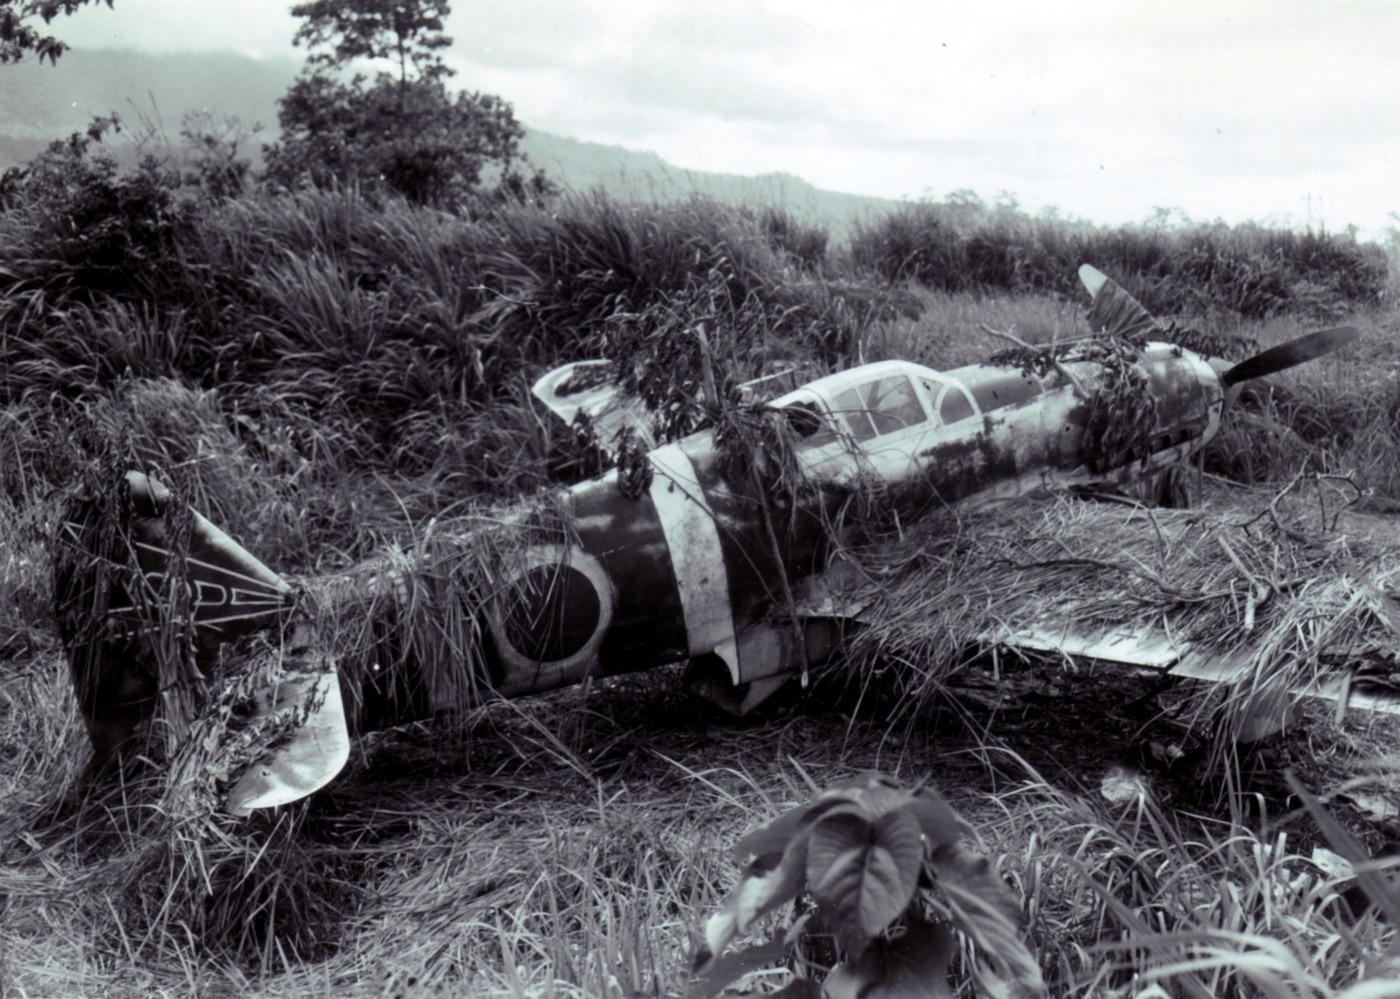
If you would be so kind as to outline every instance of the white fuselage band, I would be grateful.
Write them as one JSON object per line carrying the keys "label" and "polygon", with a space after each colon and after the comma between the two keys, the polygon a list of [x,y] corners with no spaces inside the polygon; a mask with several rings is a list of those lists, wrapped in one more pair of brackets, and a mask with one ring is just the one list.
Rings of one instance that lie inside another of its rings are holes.
{"label": "white fuselage band", "polygon": [[669,444],[654,451],[649,455],[654,471],[650,491],[669,551],[685,622],[689,655],[696,656],[711,652],[723,643],[733,641],[735,630],[730,600],[728,577],[715,518],[696,475],[692,461],[678,444]]}

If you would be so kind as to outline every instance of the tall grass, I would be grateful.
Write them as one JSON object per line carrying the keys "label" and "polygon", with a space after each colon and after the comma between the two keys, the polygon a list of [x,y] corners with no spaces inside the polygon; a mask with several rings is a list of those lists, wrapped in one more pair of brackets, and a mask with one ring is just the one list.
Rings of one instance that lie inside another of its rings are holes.
{"label": "tall grass", "polygon": [[984,823],[984,834],[1003,847],[1002,870],[1026,896],[1032,934],[1054,995],[1293,996],[1390,995],[1398,985],[1389,958],[1395,934],[1384,915],[1400,898],[1380,880],[1373,880],[1369,908],[1348,875],[1318,864],[1315,847],[1365,856],[1349,833],[1319,809],[1324,836],[1308,829],[1299,814],[1271,816],[1262,826],[1235,813],[1217,818],[1170,814],[1162,805],[1163,788],[1151,775],[1132,775],[1133,793],[1116,801],[1057,790],[1012,752],[998,765],[1024,776],[988,797],[1001,815]]}
{"label": "tall grass", "polygon": [[[283,574],[336,572],[375,553],[410,550],[428,523],[447,524],[484,502],[536,492],[568,478],[569,438],[537,413],[527,386],[549,366],[607,355],[654,401],[692,407],[710,362],[721,387],[790,368],[795,378],[889,355],[951,368],[996,350],[978,323],[1045,340],[1078,330],[1076,266],[1092,260],[1161,312],[1246,316],[1298,309],[1317,315],[1375,296],[1370,251],[1330,237],[1213,228],[1167,236],[1002,218],[984,224],[915,209],[861,231],[848,249],[777,211],[751,213],[701,200],[640,207],[589,195],[459,217],[335,190],[188,202],[156,170],[125,178],[72,155],[0,213],[0,852],[0,992],[303,994],[661,995],[683,990],[693,933],[735,874],[724,852],[743,833],[842,774],[876,768],[939,781],[1025,894],[1045,972],[1066,995],[1132,989],[1133,974],[1157,976],[1165,989],[1247,991],[1244,967],[1170,969],[1186,957],[1268,954],[1274,940],[1336,995],[1379,965],[1389,932],[1375,921],[1344,925],[1296,847],[1256,823],[1201,824],[1151,803],[1115,811],[1084,786],[976,759],[949,760],[938,741],[907,739],[886,724],[816,709],[723,724],[653,677],[552,695],[527,706],[496,705],[362,741],[347,777],[307,804],[242,826],[211,815],[215,784],[129,786],[113,797],[82,796],[85,742],[53,631],[46,540],[70,491],[116,453],[151,469]],[[1333,357],[1287,377],[1227,429],[1215,468],[1282,486],[1299,470],[1357,473],[1374,506],[1400,497],[1389,316],[1371,314],[1360,362]],[[57,220],[66,208],[82,209],[90,235],[75,242]],[[935,653],[906,656],[908,683],[934,676]],[[1302,320],[1276,318],[1277,327],[1251,328],[1267,345]]]}
{"label": "tall grass", "polygon": [[952,292],[1049,292],[1074,296],[1074,276],[1080,263],[1090,262],[1109,274],[1157,315],[1216,315],[1259,319],[1291,312],[1325,318],[1378,303],[1389,281],[1387,258],[1379,246],[1358,243],[1353,237],[1275,229],[1253,224],[1231,226],[1217,223],[1174,229],[1139,227],[1107,228],[1032,219],[1013,212],[969,212],[935,204],[916,204],[858,228],[852,239],[852,260],[891,281],[915,281],[931,289]]}
{"label": "tall grass", "polygon": [[[1196,817],[1169,811],[1173,784],[1161,775],[1136,774],[1136,794],[1110,801],[1098,792],[1105,764],[1050,778],[1012,749],[948,732],[904,737],[836,715],[802,713],[719,727],[653,678],[632,678],[606,698],[557,693],[524,709],[502,704],[455,721],[478,738],[463,743],[440,728],[383,733],[364,746],[347,778],[305,807],[199,841],[154,831],[171,815],[114,812],[127,830],[90,811],[74,837],[73,819],[34,819],[34,808],[75,775],[81,731],[49,727],[66,692],[61,665],[54,666],[2,678],[0,697],[38,724],[5,731],[27,754],[7,762],[0,797],[7,847],[0,884],[13,902],[5,913],[7,981],[17,993],[99,994],[434,995],[629,997],[683,992],[698,929],[740,870],[728,852],[740,837],[837,780],[874,768],[936,783],[976,829],[998,872],[1024,900],[1030,938],[1053,996],[1148,995],[1154,981],[1170,995],[1341,995],[1362,981],[1384,981],[1393,927],[1356,904],[1350,885],[1313,864],[1311,844],[1331,842],[1296,815]],[[167,934],[151,933],[162,910],[182,915]],[[199,938],[221,924],[225,936]]]}
{"label": "tall grass", "polygon": [[[160,260],[160,288],[135,296],[85,286],[82,294],[40,275],[61,270],[61,260],[38,261],[17,245],[0,252],[0,274],[9,275],[0,322],[0,396],[12,402],[53,395],[82,406],[134,379],[167,379],[193,389],[217,390],[225,414],[249,441],[281,424],[324,426],[343,469],[434,477],[460,492],[511,493],[536,484],[546,441],[521,392],[542,371],[566,360],[636,351],[637,331],[668,316],[679,332],[708,322],[712,331],[746,326],[741,355],[761,349],[780,357],[815,353],[827,365],[844,359],[859,332],[879,316],[886,293],[872,287],[838,287],[813,276],[795,276],[787,242],[813,239],[783,226],[776,214],[762,217],[699,200],[672,206],[621,206],[596,196],[564,199],[548,207],[506,204],[489,216],[466,220],[398,203],[372,204],[345,191],[245,197],[206,206],[167,235],[174,241]],[[9,219],[11,226],[52,205],[40,198]],[[119,203],[113,217],[144,219],[142,204]]]}

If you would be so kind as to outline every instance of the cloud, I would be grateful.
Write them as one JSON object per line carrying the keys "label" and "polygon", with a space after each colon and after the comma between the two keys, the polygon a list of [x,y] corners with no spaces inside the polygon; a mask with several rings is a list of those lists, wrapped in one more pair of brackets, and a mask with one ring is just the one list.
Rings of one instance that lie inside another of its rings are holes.
{"label": "cloud", "polygon": [[55,19],[51,30],[72,46],[83,48],[126,48],[152,52],[231,51],[257,58],[287,55],[293,51],[291,43],[298,22],[290,16],[290,4],[284,0],[116,0],[110,9],[103,3],[91,3],[70,17]]}
{"label": "cloud", "polygon": [[[1400,19],[1399,0],[1244,0],[1106,7],[1098,0],[963,0],[937,5],[918,0],[539,0],[483,0],[460,4],[448,23],[461,85],[504,95],[527,124],[570,136],[652,150],[683,167],[749,173],[783,171],[838,189],[885,196],[973,188],[988,196],[1007,188],[1029,202],[1116,206],[1144,217],[1154,204],[1178,204],[1197,216],[1239,206],[1292,213],[1311,199],[1383,217],[1393,206],[1400,152],[1400,63],[1390,52]],[[76,44],[128,45],[165,51],[211,47],[287,52],[295,27],[286,4],[260,0],[116,0],[116,11],[88,7],[62,27]]]}
{"label": "cloud", "polygon": [[753,52],[772,56],[803,30],[803,20],[770,4],[757,4],[740,0],[711,0],[704,4],[659,0],[596,0],[586,3],[568,3],[557,0],[485,0],[453,14],[448,24],[459,49],[486,64],[511,68],[570,66],[584,68],[625,59],[643,62],[673,58],[680,49],[692,54]]}
{"label": "cloud", "polygon": [[945,5],[873,0],[860,5],[764,3],[761,9],[646,4],[592,7],[549,32],[531,13],[556,9],[534,0],[514,38],[520,52],[547,53],[547,59],[516,58],[512,78],[496,77],[525,118],[553,131],[652,149],[685,167],[752,173],[785,170],[824,186],[867,194],[912,195],[971,187],[989,196],[1005,188],[1027,201],[1117,221],[1145,217],[1154,205],[1182,205],[1195,217],[1306,216],[1312,205],[1333,205],[1372,225],[1389,207],[1400,142],[1400,63],[1387,51],[1400,4],[1381,10],[1289,0],[1117,8],[1076,0],[1034,5],[994,1]]}
{"label": "cloud", "polygon": [[[784,47],[804,30],[801,19],[729,0],[718,0],[701,8],[672,3],[596,3],[584,9],[533,0],[472,10],[494,26],[490,44],[455,45],[466,77],[512,72],[519,75],[538,74],[539,83],[563,87],[592,101],[605,100],[643,112],[663,108],[677,114],[717,115],[738,120],[798,120],[821,115],[822,105],[807,95],[810,88],[782,72]],[[459,37],[461,18],[454,18],[451,27]]]}

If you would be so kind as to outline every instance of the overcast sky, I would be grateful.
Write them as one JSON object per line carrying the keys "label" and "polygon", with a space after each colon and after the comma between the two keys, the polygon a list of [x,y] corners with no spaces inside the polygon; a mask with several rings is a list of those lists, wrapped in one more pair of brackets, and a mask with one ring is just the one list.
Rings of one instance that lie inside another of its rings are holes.
{"label": "overcast sky", "polygon": [[[655,152],[679,167],[744,174],[784,171],[831,190],[891,197],[938,197],[969,188],[988,200],[1009,191],[1030,211],[1053,206],[1067,214],[1106,223],[1142,221],[1158,206],[1180,208],[1195,220],[1252,221],[1380,231],[1400,209],[1400,0],[1112,3],[1078,0],[523,0],[458,0],[449,25],[458,84],[506,97],[524,124],[562,135]],[[55,25],[60,35],[78,47],[125,47],[163,51],[228,49],[255,56],[295,56],[290,3],[267,0],[115,0],[114,10],[93,7]]]}

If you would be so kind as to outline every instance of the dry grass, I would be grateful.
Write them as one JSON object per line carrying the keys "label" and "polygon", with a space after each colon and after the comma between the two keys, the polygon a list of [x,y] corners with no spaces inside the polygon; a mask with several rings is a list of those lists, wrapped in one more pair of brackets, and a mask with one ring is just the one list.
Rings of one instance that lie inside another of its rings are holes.
{"label": "dry grass", "polygon": [[[924,776],[927,772],[901,748],[893,757],[837,716],[811,722],[778,719],[739,728],[702,716],[669,683],[641,677],[583,698],[577,690],[540,698],[523,709],[504,704],[473,713],[454,726],[418,727],[382,734],[364,742],[352,771],[315,800],[300,821],[298,854],[264,857],[264,869],[325,892],[344,878],[336,925],[319,929],[334,951],[321,962],[284,968],[279,953],[245,955],[243,970],[264,994],[432,994],[439,985],[454,994],[630,995],[672,992],[684,979],[698,918],[717,902],[735,871],[726,851],[746,828],[807,797],[803,771],[823,782],[874,766]],[[54,952],[42,943],[55,924],[38,900],[71,898],[86,946],[67,987],[140,990],[150,980],[177,992],[205,988],[227,973],[201,959],[183,969],[171,964],[186,947],[174,940],[149,950],[103,904],[116,904],[111,872],[133,860],[142,842],[126,842],[93,871],[93,858],[64,848],[71,817],[42,823],[59,844],[42,851],[28,839],[6,857],[2,883],[8,895],[28,899],[34,918],[10,919],[9,975],[17,987],[39,992]],[[6,796],[7,814],[33,815],[38,802]],[[115,934],[121,945],[104,958],[94,935]],[[250,831],[284,847],[264,822]]]}
{"label": "dry grass", "polygon": [[[1277,939],[1337,988],[1356,978],[1359,958],[1378,956],[1392,934],[1375,916],[1351,917],[1307,859],[1312,833],[1290,816],[1196,818],[1181,808],[1191,775],[1142,775],[1142,796],[1117,805],[1096,790],[1112,761],[1102,748],[1043,774],[1028,761],[1046,730],[1010,733],[1010,744],[954,726],[893,733],[876,713],[838,713],[815,705],[737,724],[698,711],[666,675],[650,675],[476,711],[454,721],[387,732],[361,742],[351,770],[298,814],[295,835],[278,836],[290,816],[245,827],[230,845],[250,859],[253,878],[275,876],[331,902],[320,923],[302,922],[302,956],[291,933],[234,960],[190,939],[143,940],[124,910],[119,873],[151,848],[149,836],[85,844],[98,820],[52,815],[53,788],[73,778],[82,738],[71,723],[56,751],[13,763],[1,802],[10,821],[0,883],[7,899],[3,975],[10,994],[333,995],[633,996],[681,994],[698,927],[739,873],[727,852],[743,832],[810,798],[812,787],[872,769],[939,785],[979,831],[986,852],[1025,900],[1032,943],[1056,995],[1121,995],[1134,974],[1165,974],[1171,994],[1233,995],[1237,971],[1162,972],[1193,951],[1255,952]],[[50,715],[66,696],[57,662],[49,673],[6,678],[4,693]],[[215,906],[238,904],[237,881],[216,880]],[[1125,739],[1099,716],[1078,738]],[[1123,932],[1145,943],[1136,957],[1113,947]],[[1375,749],[1377,735],[1353,740],[1352,755]]]}
{"label": "dry grass", "polygon": [[848,556],[860,569],[859,602],[871,601],[871,625],[858,636],[852,660],[856,672],[889,657],[899,662],[900,699],[916,714],[980,639],[1009,629],[1092,634],[1149,627],[1205,649],[1211,656],[1244,663],[1239,700],[1259,700],[1268,689],[1298,689],[1340,668],[1390,668],[1387,651],[1396,641],[1394,534],[1343,514],[1357,496],[1348,484],[1315,478],[1274,495],[1256,494],[1243,501],[1229,490],[1213,489],[1206,502],[1189,511],[1159,510],[1056,496],[1028,496],[991,510],[944,517]]}
{"label": "dry grass", "polygon": [[[738,873],[727,852],[740,835],[833,781],[868,768],[936,784],[979,830],[987,851],[1025,898],[1033,942],[1055,995],[1169,995],[1342,994],[1364,977],[1387,975],[1391,930],[1373,915],[1353,916],[1306,861],[1319,832],[1276,777],[1288,762],[1373,853],[1386,849],[1397,827],[1367,810],[1395,798],[1390,733],[1313,711],[1270,752],[1210,767],[1213,726],[1185,727],[1172,693],[1128,711],[1145,684],[1039,663],[1003,666],[1002,687],[1024,693],[988,712],[967,694],[963,646],[996,621],[1163,619],[1226,650],[1253,639],[1255,677],[1274,683],[1314,670],[1343,646],[1395,646],[1381,591],[1394,586],[1390,537],[1358,518],[1330,521],[1351,495],[1336,473],[1370,491],[1360,505],[1382,511],[1400,498],[1392,314],[1362,315],[1363,344],[1286,375],[1223,433],[1212,462],[1250,454],[1258,488],[1181,515],[1042,499],[965,522],[915,548],[896,543],[865,553],[865,568],[885,572],[886,612],[836,682],[743,723],[717,717],[678,690],[671,670],[463,713],[361,739],[348,772],[309,802],[241,824],[213,814],[208,776],[152,778],[111,797],[85,792],[86,743],[49,621],[45,536],[65,478],[83,459],[60,443],[86,433],[137,453],[279,572],[320,579],[309,592],[349,666],[374,651],[364,623],[385,614],[408,623],[404,645],[470,672],[471,623],[444,608],[490,560],[436,541],[469,514],[464,500],[546,486],[562,447],[531,407],[524,387],[533,368],[576,353],[633,349],[646,361],[648,331],[707,321],[737,373],[904,356],[946,369],[1001,348],[976,330],[980,323],[1042,341],[1080,330],[1078,308],[1060,299],[889,292],[788,272],[783,250],[703,205],[650,215],[579,203],[554,219],[523,211],[485,234],[444,217],[398,208],[376,216],[352,198],[310,194],[288,203],[235,201],[183,251],[222,277],[190,289],[173,326],[128,305],[110,313],[74,310],[69,325],[35,326],[29,368],[12,367],[0,429],[0,597],[0,618],[0,994],[669,996],[683,994],[695,932]],[[410,613],[401,616],[364,578],[387,566],[407,579]],[[1142,794],[1116,805],[1099,792],[1112,766],[1141,770]],[[696,350],[687,342],[668,355],[677,395],[694,385]],[[1143,760],[1141,746],[1166,739],[1187,753],[1170,767]],[[1267,345],[1303,331],[1293,320],[1241,330]],[[1271,585],[1246,634],[1248,579]],[[49,300],[30,288],[13,308],[50,318]],[[226,354],[200,337],[228,316]],[[550,298],[552,275],[595,281]],[[1248,977],[1265,966],[1299,993]],[[181,365],[218,375],[199,389]],[[913,295],[921,315],[898,314]]]}

